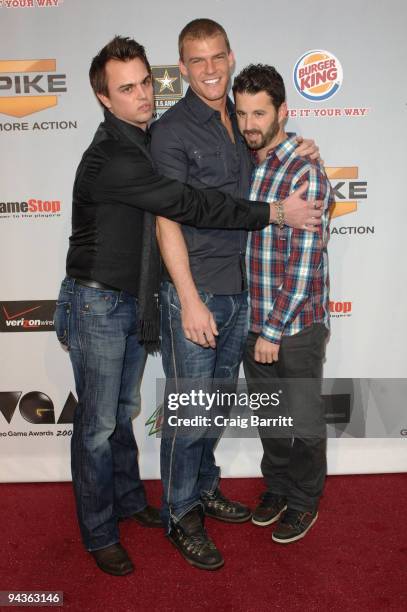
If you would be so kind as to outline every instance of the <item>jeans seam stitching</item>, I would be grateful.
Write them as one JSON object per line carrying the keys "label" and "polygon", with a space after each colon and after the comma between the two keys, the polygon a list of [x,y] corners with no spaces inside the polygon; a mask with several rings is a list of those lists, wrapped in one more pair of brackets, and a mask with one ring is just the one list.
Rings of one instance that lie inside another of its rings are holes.
{"label": "jeans seam stitching", "polygon": [[[83,368],[83,380],[86,381],[86,361],[84,357],[84,351],[82,339],[81,334],[81,317],[77,315],[77,328],[78,344],[80,348],[81,360]],[[78,492],[78,500],[83,500],[82,487],[83,489],[83,480],[84,479],[80,478],[80,489]],[[82,457],[83,451],[83,437],[80,437],[79,441],[80,443],[80,454]],[[79,310],[80,294],[77,292],[75,296],[77,303],[76,305]],[[81,502],[80,511],[82,516],[84,515],[83,508]],[[77,405],[76,412],[79,410]]]}
{"label": "jeans seam stitching", "polygon": [[[176,392],[178,392],[178,377],[177,366],[174,347],[174,340],[172,324],[171,309],[171,302],[170,297],[168,292],[167,294],[168,306],[168,313],[170,331],[171,343],[171,349],[175,382],[176,384]],[[171,446],[169,479],[168,480],[167,495],[168,505],[170,518],[173,518],[173,514],[171,509],[170,496],[172,480],[173,457],[174,453],[175,442],[177,434],[178,428],[178,424],[177,422],[174,435]]]}

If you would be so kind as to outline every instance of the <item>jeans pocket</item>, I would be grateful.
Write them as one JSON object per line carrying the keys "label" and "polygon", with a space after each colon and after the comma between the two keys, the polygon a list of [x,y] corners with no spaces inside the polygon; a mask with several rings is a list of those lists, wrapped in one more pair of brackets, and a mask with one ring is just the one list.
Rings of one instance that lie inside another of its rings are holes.
{"label": "jeans pocket", "polygon": [[177,291],[174,285],[170,284],[169,284],[167,292],[166,300],[169,308],[174,312],[179,314],[181,311],[181,306],[180,299],[179,299]]}
{"label": "jeans pocket", "polygon": [[208,302],[213,298],[213,294],[200,290],[198,290],[198,293],[203,304],[208,305]]}
{"label": "jeans pocket", "polygon": [[119,293],[115,291],[107,291],[91,288],[87,288],[81,292],[80,301],[80,310],[81,314],[91,316],[106,316],[112,314],[117,307],[119,299]]}
{"label": "jeans pocket", "polygon": [[[174,286],[172,284],[168,294],[169,307],[170,306],[174,313],[180,313],[182,309],[181,303],[177,292]],[[212,299],[213,295],[207,292],[200,290],[198,290],[199,297],[204,305],[208,305],[208,302]]]}
{"label": "jeans pocket", "polygon": [[56,309],[54,315],[54,326],[57,337],[59,341],[62,346],[69,350],[70,344],[70,329],[71,307],[71,302],[65,302],[56,301]]}

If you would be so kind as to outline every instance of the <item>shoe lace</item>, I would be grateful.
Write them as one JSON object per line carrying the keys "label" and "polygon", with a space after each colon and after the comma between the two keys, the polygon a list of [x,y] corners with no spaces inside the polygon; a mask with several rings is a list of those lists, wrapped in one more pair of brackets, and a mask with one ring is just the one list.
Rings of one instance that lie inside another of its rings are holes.
{"label": "shoe lace", "polygon": [[200,556],[204,553],[205,549],[216,550],[215,544],[207,536],[205,531],[204,533],[197,535],[189,535],[182,534],[181,537],[182,542],[186,550],[191,553]]}
{"label": "shoe lace", "polygon": [[302,512],[297,510],[288,508],[284,513],[281,522],[290,525],[294,527],[298,524],[302,524],[301,523],[307,513],[306,512]]}
{"label": "shoe lace", "polygon": [[211,505],[213,507],[222,511],[223,510],[235,511],[235,507],[233,503],[223,495],[218,488],[214,493],[209,493],[204,496],[204,499],[208,501]]}

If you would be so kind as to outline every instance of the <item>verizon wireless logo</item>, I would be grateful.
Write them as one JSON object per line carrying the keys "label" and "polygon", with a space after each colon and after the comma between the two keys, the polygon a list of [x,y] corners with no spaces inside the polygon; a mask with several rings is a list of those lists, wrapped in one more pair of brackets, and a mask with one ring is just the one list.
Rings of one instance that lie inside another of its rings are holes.
{"label": "verizon wireless logo", "polygon": [[0,311],[0,332],[16,332],[39,331],[53,331],[53,316],[55,309],[55,300],[45,300],[33,302],[23,301],[11,301],[1,302]]}

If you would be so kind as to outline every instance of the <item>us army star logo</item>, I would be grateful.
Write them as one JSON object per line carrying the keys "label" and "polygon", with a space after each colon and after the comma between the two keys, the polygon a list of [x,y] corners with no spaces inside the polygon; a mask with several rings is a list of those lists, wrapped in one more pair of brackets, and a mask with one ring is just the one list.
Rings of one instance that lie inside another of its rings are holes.
{"label": "us army star logo", "polygon": [[177,80],[178,77],[170,77],[167,68],[164,72],[164,73],[162,78],[156,77],[155,80],[157,81],[161,84],[160,87],[159,94],[160,94],[165,90],[167,89],[172,92],[175,93],[173,86],[173,82]]}

